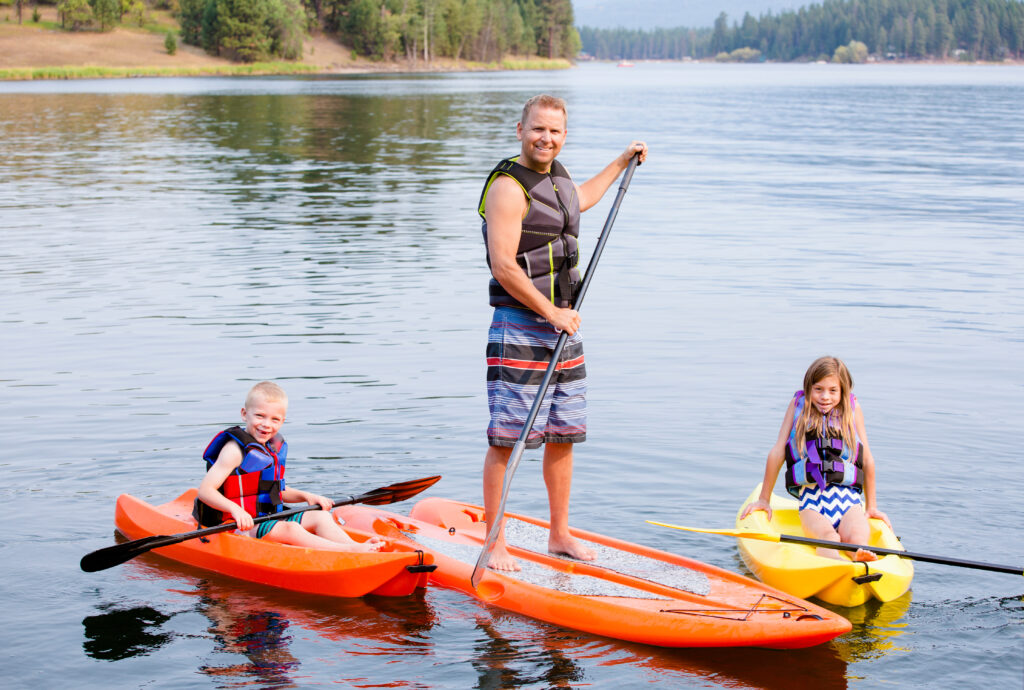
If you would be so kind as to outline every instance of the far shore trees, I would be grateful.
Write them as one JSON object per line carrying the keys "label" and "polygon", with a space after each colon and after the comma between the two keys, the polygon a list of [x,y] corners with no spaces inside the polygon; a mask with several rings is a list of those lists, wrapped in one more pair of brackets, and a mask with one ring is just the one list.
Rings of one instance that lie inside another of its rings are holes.
{"label": "far shore trees", "polygon": [[738,22],[730,23],[726,14],[720,14],[711,28],[660,28],[649,31],[626,29],[596,29],[584,27],[580,31],[584,51],[595,58],[617,60],[711,58],[743,49],[759,50],[764,59],[776,61],[802,61],[834,58],[839,47],[849,48],[851,40],[861,44],[878,59],[945,59],[956,53],[963,59],[985,60],[1024,59],[1024,2],[1020,0],[825,0],[776,14],[770,12],[755,19],[748,13]]}
{"label": "far shore trees", "polygon": [[497,61],[509,52],[531,56],[574,58],[580,49],[579,35],[573,25],[572,0],[179,0],[182,41],[218,54],[249,61],[272,57],[293,59],[301,56],[302,39],[308,30],[334,33],[357,54],[383,60],[399,56],[428,63],[438,57],[479,61]]}

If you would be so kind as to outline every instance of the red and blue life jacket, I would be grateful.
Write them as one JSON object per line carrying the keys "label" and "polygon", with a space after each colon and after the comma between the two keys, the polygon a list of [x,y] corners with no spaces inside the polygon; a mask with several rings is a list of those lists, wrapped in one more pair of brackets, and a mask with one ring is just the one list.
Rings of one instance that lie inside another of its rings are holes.
{"label": "red and blue life jacket", "polygon": [[[237,443],[242,450],[243,459],[218,490],[227,498],[243,507],[254,518],[285,510],[280,494],[285,487],[284,477],[287,452],[287,444],[281,436],[271,440],[271,445],[276,440],[279,445],[276,451],[257,441],[241,427],[236,426],[217,433],[203,453],[207,471],[213,466],[226,443]],[[196,498],[193,514],[200,526],[214,526],[232,518],[229,516]]]}
{"label": "red and blue life jacket", "polygon": [[[834,484],[850,486],[859,490],[863,490],[862,445],[859,438],[855,438],[856,446],[852,448],[845,444],[839,431],[829,419],[825,426],[824,438],[820,438],[815,430],[808,429],[804,448],[797,448],[796,437],[796,422],[803,409],[805,398],[803,391],[797,391],[794,397],[796,402],[793,415],[793,425],[785,451],[787,467],[785,477],[787,492],[798,498],[802,486],[816,486],[822,490],[829,484]],[[850,401],[854,406],[857,400],[851,394]]]}

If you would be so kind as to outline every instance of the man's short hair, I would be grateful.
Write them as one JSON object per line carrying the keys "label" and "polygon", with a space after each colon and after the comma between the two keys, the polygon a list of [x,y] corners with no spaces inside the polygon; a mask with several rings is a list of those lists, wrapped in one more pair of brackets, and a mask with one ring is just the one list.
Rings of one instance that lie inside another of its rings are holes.
{"label": "man's short hair", "polygon": [[561,110],[567,122],[567,113],[566,104],[564,100],[560,98],[546,94],[539,94],[529,99],[524,106],[520,123],[525,124],[532,109],[536,107],[543,107],[553,109]]}

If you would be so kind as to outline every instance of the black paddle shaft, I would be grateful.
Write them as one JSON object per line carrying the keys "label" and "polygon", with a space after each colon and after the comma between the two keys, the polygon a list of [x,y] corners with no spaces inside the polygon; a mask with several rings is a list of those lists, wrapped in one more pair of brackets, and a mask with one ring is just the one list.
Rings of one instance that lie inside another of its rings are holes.
{"label": "black paddle shaft", "polygon": [[868,545],[846,544],[846,543],[789,535],[779,535],[779,541],[851,551],[864,549],[877,554],[892,555],[904,558],[926,562],[1020,575],[1024,575],[1024,567],[1003,565],[930,555],[900,550],[875,547]]}
{"label": "black paddle shaft", "polygon": [[[557,341],[549,362],[538,388],[537,396],[530,410],[521,432],[513,448],[505,471],[502,494],[497,517],[492,525],[488,525],[488,534],[471,576],[471,585],[476,588],[482,576],[484,568],[498,536],[513,476],[525,450],[526,441],[537,417],[546,392],[557,366],[562,351],[569,336],[566,331],[562,331]],[[598,262],[603,251],[623,198],[628,188],[635,169],[639,163],[639,154],[634,154],[624,173],[611,209],[597,243],[573,304],[573,309],[579,311]]]}

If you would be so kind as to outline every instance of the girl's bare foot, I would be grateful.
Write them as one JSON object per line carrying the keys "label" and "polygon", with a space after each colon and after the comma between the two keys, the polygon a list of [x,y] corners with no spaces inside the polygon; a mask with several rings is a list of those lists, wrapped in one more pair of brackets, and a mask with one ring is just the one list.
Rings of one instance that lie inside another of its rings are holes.
{"label": "girl's bare foot", "polygon": [[863,549],[859,549],[853,554],[852,559],[857,562],[868,562],[878,560],[878,556],[874,553],[868,550]]}

